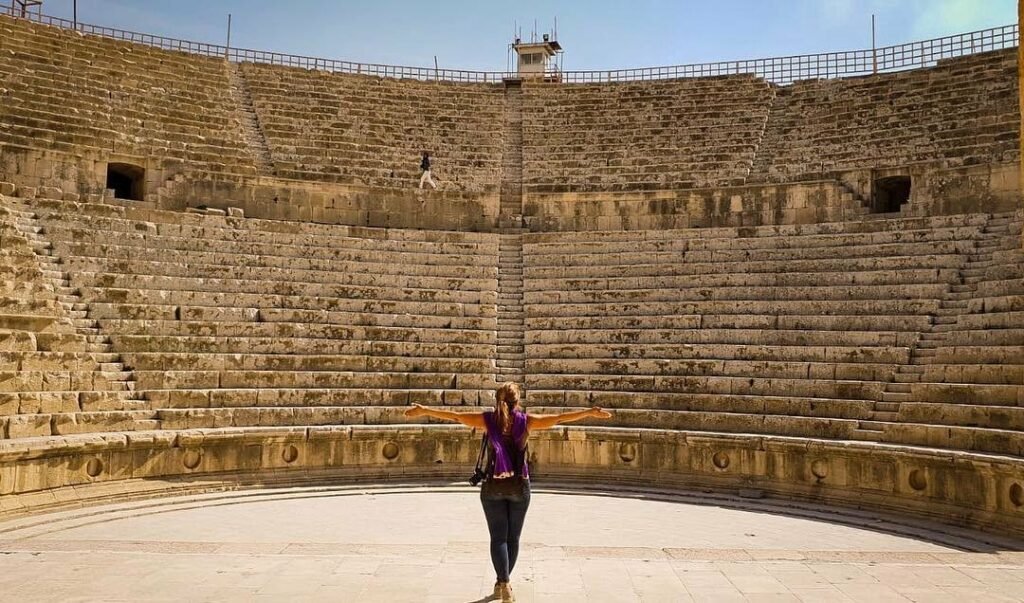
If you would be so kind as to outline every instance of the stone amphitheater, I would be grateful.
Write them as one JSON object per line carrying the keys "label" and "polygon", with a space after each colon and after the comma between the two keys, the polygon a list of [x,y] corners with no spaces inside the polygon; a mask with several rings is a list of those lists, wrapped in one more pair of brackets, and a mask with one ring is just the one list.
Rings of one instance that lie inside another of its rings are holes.
{"label": "stone amphitheater", "polygon": [[[454,487],[470,474],[480,437],[469,430],[402,416],[409,403],[465,409],[490,407],[498,382],[520,381],[531,413],[599,406],[613,411],[613,420],[538,433],[531,444],[537,529],[520,600],[832,600],[1019,600],[1024,594],[1024,293],[1017,47],[979,52],[896,73],[777,83],[749,74],[610,83],[470,82],[373,77],[176,52],[0,14],[0,589],[19,600],[171,600],[281,599],[464,600],[487,594],[485,531],[468,487]],[[440,190],[417,190],[419,150],[433,150]],[[305,515],[346,514],[366,532],[300,524]],[[282,535],[236,539],[239,530],[269,523]],[[436,526],[407,523],[421,505],[439,515]],[[894,204],[890,182],[913,187]],[[481,525],[463,534],[458,518]]]}

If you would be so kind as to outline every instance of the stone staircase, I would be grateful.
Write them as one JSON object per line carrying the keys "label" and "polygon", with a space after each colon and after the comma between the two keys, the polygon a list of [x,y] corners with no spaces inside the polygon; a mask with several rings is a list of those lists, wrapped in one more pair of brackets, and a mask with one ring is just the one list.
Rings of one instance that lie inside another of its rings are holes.
{"label": "stone staircase", "polygon": [[133,372],[126,367],[120,356],[112,350],[112,343],[109,337],[101,332],[99,323],[94,319],[89,318],[89,306],[82,298],[78,289],[71,285],[69,274],[62,269],[62,260],[54,254],[53,245],[44,236],[45,230],[38,220],[38,215],[22,201],[8,198],[7,205],[16,217],[15,226],[26,238],[33,249],[43,274],[54,287],[57,299],[74,326],[77,334],[85,337],[86,351],[98,365],[101,374],[111,385],[108,393],[113,393],[128,406],[139,406],[128,402],[143,400],[136,392]]}
{"label": "stone staircase", "polygon": [[254,105],[251,93],[246,81],[237,64],[226,61],[231,94],[237,108],[243,137],[259,171],[265,174],[274,174],[274,169],[273,161],[268,142],[262,129]]}
{"label": "stone staircase", "polygon": [[961,283],[950,286],[933,318],[930,330],[922,333],[911,351],[909,364],[899,366],[891,382],[887,383],[881,400],[875,402],[871,419],[860,421],[854,437],[862,440],[881,441],[887,423],[897,422],[902,403],[912,401],[912,383],[920,383],[925,364],[929,364],[949,332],[954,331],[960,315],[966,312],[969,301],[977,290],[977,284],[984,276],[985,271],[992,263],[993,249],[999,245],[1001,239],[1009,234],[1009,226],[1012,214],[996,214],[989,217],[976,240],[973,252],[968,255],[965,264],[961,269]]}
{"label": "stone staircase", "polygon": [[507,82],[504,115],[504,137],[502,159],[502,174],[498,225],[500,234],[499,251],[498,300],[496,362],[495,382],[516,381],[521,383],[525,364],[523,288],[523,253],[522,236],[525,231],[522,212],[523,134],[521,85],[517,82]]}
{"label": "stone staircase", "polygon": [[499,253],[496,364],[495,382],[514,381],[522,383],[525,361],[524,332],[525,328],[523,298],[523,260],[522,229],[506,229],[500,234]]}
{"label": "stone staircase", "polygon": [[522,94],[520,84],[509,82],[506,86],[506,99],[504,113],[504,136],[502,158],[502,175],[500,193],[499,220],[499,228],[521,228],[523,224],[522,190],[523,170],[523,148]]}

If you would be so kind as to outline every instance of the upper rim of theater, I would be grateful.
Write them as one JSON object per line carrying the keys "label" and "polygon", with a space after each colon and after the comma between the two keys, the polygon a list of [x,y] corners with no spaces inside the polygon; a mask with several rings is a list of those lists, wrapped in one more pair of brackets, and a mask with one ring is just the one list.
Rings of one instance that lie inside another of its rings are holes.
{"label": "upper rim of theater", "polygon": [[[1016,47],[1019,43],[1019,26],[1015,23],[987,29],[881,47],[822,53],[687,64],[607,70],[582,70],[552,71],[536,81],[545,83],[590,84],[736,75],[760,77],[777,85],[787,85],[802,80],[859,76],[931,67],[943,60]],[[21,18],[46,25],[163,49],[242,62],[253,62],[331,72],[401,79],[488,84],[498,84],[519,78],[515,72],[450,69],[366,63],[289,54],[178,39],[162,36],[82,23],[48,15],[28,13],[20,15],[13,4],[0,6],[0,15]]]}

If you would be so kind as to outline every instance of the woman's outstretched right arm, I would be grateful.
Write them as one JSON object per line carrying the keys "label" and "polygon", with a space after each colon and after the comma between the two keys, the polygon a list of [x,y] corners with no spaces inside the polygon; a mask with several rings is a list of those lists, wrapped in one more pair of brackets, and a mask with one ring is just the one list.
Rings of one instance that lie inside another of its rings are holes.
{"label": "woman's outstretched right arm", "polygon": [[611,418],[611,413],[596,406],[586,410],[569,412],[556,415],[528,415],[528,430],[532,431],[552,428],[560,424],[581,420],[587,418],[595,418],[604,419]]}
{"label": "woman's outstretched right arm", "polygon": [[457,422],[462,424],[468,427],[484,429],[486,426],[483,413],[461,413],[444,410],[430,408],[417,404],[413,404],[413,407],[405,411],[406,417],[412,417],[427,416],[442,420]]}

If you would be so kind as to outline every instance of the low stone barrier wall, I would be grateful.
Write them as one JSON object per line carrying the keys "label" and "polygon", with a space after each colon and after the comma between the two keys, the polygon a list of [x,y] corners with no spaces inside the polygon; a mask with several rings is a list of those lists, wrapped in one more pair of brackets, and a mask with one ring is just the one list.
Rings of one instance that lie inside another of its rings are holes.
{"label": "low stone barrier wall", "polygon": [[[535,482],[582,482],[599,485],[711,490],[889,512],[1024,537],[1024,464],[1018,458],[873,444],[810,439],[657,430],[582,427],[556,429],[533,436],[530,453]],[[0,442],[0,518],[73,506],[170,494],[262,486],[354,481],[410,481],[429,478],[466,479],[478,449],[478,434],[460,427],[403,425],[222,429],[96,434],[56,438],[33,438]]]}

